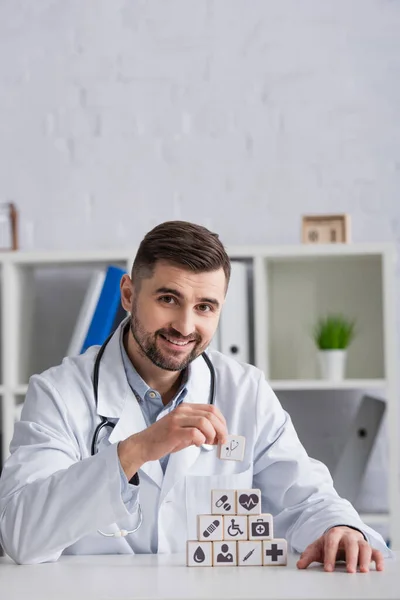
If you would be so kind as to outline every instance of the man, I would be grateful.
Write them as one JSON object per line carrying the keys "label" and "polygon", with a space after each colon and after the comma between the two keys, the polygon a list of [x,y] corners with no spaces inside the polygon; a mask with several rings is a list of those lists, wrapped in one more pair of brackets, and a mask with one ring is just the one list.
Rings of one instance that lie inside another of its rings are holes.
{"label": "man", "polygon": [[[6,552],[19,564],[57,560],[61,554],[164,552],[184,552],[186,540],[195,536],[196,515],[209,512],[211,489],[261,489],[263,511],[273,513],[276,537],[286,537],[291,549],[302,553],[297,566],[303,568],[318,560],[330,572],[338,559],[345,559],[348,572],[368,571],[371,561],[382,571],[384,554],[391,555],[381,536],[365,525],[351,505],[336,494],[328,471],[322,464],[308,457],[299,441],[290,420],[258,368],[238,363],[214,350],[207,353],[216,375],[215,405],[209,404],[212,376],[202,355],[215,334],[230,278],[230,261],[217,235],[200,226],[184,222],[167,222],[156,227],[142,240],[130,275],[121,279],[121,303],[130,314],[100,353],[96,347],[31,379],[20,423],[16,424],[10,457],[5,466],[0,483],[0,536]],[[222,444],[229,433],[247,438],[243,462],[222,461],[215,452],[204,451],[201,446]]]}

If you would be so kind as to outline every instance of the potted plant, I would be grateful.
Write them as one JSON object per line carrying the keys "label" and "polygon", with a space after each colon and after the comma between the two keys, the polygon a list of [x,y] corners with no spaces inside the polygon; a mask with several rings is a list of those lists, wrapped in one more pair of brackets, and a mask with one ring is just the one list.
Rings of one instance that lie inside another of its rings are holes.
{"label": "potted plant", "polygon": [[344,378],[347,355],[347,350],[355,335],[355,321],[347,318],[340,314],[331,314],[319,319],[314,327],[313,336],[315,342],[319,350],[318,355],[320,369],[322,378],[333,381],[341,380]]}

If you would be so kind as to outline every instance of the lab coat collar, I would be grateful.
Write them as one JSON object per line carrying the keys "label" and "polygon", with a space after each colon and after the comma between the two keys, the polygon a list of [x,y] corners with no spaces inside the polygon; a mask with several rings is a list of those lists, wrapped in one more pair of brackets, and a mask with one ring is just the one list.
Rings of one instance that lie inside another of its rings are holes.
{"label": "lab coat collar", "polygon": [[[201,452],[201,448],[193,445],[170,455],[167,467],[165,473],[161,493],[160,502],[163,501],[178,481],[186,476],[187,473],[199,456]],[[201,355],[191,363],[190,373],[187,385],[188,391],[183,403],[208,404],[210,396],[211,376],[207,365]]]}
{"label": "lab coat collar", "polygon": [[[120,346],[120,337],[127,320],[124,320],[114,333],[105,350],[100,363],[98,393],[98,406],[97,411],[99,415],[118,420],[109,438],[109,443],[116,443],[125,439],[131,435],[144,430],[147,426],[140,406],[128,383],[124,368]],[[144,464],[141,469],[161,488],[163,477],[163,473],[159,461],[151,461]]]}
{"label": "lab coat collar", "polygon": [[109,418],[120,418],[130,391],[129,385],[125,373],[120,348],[120,339],[125,324],[128,320],[124,320],[116,330],[107,345],[101,359],[99,368],[98,391],[97,413],[102,416]]}

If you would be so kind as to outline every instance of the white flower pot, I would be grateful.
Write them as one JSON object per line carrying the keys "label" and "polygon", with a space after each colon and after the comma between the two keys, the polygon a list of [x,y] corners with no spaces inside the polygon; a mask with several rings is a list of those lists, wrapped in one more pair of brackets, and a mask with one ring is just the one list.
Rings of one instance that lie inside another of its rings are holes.
{"label": "white flower pot", "polygon": [[318,352],[318,356],[321,378],[330,381],[340,381],[344,379],[345,373],[347,354],[347,350],[323,350]]}

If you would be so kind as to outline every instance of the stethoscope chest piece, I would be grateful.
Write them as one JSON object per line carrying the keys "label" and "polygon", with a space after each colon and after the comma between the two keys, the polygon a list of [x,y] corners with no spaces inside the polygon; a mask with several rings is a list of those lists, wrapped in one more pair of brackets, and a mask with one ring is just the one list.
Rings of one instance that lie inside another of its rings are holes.
{"label": "stethoscope chest piece", "polygon": [[215,445],[207,444],[202,444],[201,447],[201,449],[208,452],[213,451],[216,447]]}

